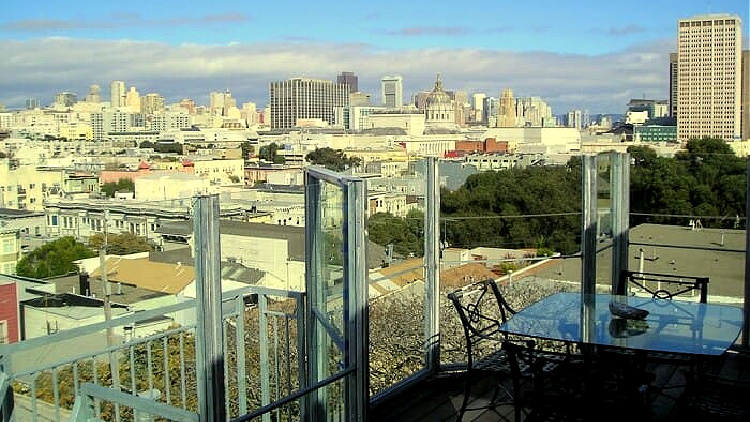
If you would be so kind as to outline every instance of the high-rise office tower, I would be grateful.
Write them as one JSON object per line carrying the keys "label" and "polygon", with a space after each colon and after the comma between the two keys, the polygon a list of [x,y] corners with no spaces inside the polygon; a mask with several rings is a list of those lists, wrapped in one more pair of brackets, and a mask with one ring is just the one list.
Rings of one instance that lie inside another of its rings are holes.
{"label": "high-rise office tower", "polygon": [[669,116],[671,117],[676,118],[677,114],[677,104],[678,82],[678,53],[670,53],[670,71],[669,78],[670,82],[669,91]]}
{"label": "high-rise office tower", "polygon": [[160,95],[155,93],[150,93],[140,98],[140,109],[141,113],[147,114],[151,114],[158,113],[164,110],[165,106],[165,102],[164,98]]}
{"label": "high-rise office tower", "polygon": [[99,85],[94,84],[90,86],[89,92],[86,96],[86,101],[92,103],[100,103],[101,101],[101,89]]}
{"label": "high-rise office tower", "polygon": [[392,108],[399,108],[403,106],[403,80],[401,76],[386,76],[381,79],[381,102],[385,107]]}
{"label": "high-rise office tower", "polygon": [[125,82],[121,81],[112,81],[110,85],[110,107],[114,108],[121,107],[125,106],[125,97],[126,93]]}
{"label": "high-rise office tower", "polygon": [[498,116],[497,127],[515,127],[516,123],[515,102],[511,88],[506,88],[501,93],[498,108]]}
{"label": "high-rise office tower", "polygon": [[127,93],[125,97],[125,106],[129,108],[131,112],[139,112],[141,107],[140,95],[139,94],[135,87],[130,87],[130,89]]}
{"label": "high-rise office tower", "polygon": [[70,92],[60,92],[55,95],[55,106],[61,108],[70,108],[76,103],[77,99],[77,94]]}
{"label": "high-rise office tower", "polygon": [[342,71],[337,77],[336,83],[340,84],[344,84],[348,85],[350,93],[354,93],[359,92],[358,85],[358,78],[354,72]]}
{"label": "high-rise office tower", "polygon": [[583,128],[583,112],[580,110],[572,110],[567,113],[567,127],[571,127],[575,128],[579,130]]}
{"label": "high-rise office tower", "polygon": [[298,119],[322,119],[332,126],[335,116],[334,107],[347,107],[349,103],[349,96],[348,85],[335,83],[330,81],[301,78],[294,78],[289,80],[270,83],[270,99],[271,129],[288,129],[296,126]]}
{"label": "high-rise office tower", "polygon": [[686,140],[708,136],[728,140],[738,139],[741,135],[741,46],[742,38],[740,18],[736,15],[724,14],[707,14],[679,20],[678,27],[677,135],[679,140]]}
{"label": "high-rise office tower", "polygon": [[25,102],[26,109],[31,110],[35,109],[40,108],[40,100],[36,98],[27,98]]}

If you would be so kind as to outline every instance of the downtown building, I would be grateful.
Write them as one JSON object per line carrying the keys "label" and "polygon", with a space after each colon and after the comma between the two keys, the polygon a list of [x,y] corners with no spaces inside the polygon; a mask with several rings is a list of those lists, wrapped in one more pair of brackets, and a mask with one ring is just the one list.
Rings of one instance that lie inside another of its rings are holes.
{"label": "downtown building", "polygon": [[299,119],[319,119],[330,125],[334,125],[335,113],[335,107],[347,107],[349,102],[349,86],[345,84],[339,84],[331,81],[300,78],[295,78],[284,81],[271,82],[270,87],[270,97],[271,129],[290,129],[296,127]]}
{"label": "downtown building", "polygon": [[720,138],[726,141],[737,140],[741,137],[741,103],[742,79],[741,70],[742,42],[741,21],[738,16],[727,14],[707,14],[679,20],[678,25],[677,76],[677,140],[686,141],[693,138],[711,137]]}

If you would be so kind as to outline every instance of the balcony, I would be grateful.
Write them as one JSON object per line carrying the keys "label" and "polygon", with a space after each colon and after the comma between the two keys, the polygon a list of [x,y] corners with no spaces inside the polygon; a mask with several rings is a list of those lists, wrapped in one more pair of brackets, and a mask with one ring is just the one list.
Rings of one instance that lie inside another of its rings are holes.
{"label": "balcony", "polygon": [[[325,172],[307,174],[307,234],[305,250],[307,286],[304,292],[250,285],[222,293],[216,290],[218,255],[210,253],[218,241],[218,215],[207,197],[199,198],[195,210],[196,232],[191,236],[204,252],[196,257],[196,272],[208,281],[196,287],[196,298],[35,339],[0,347],[0,391],[11,391],[15,419],[60,420],[95,417],[104,420],[133,420],[144,413],[172,420],[364,420],[403,421],[449,420],[455,417],[464,393],[465,355],[460,323],[446,293],[490,274],[500,282],[509,301],[518,310],[557,291],[611,290],[613,273],[628,268],[711,275],[709,298],[742,307],[745,275],[739,271],[747,253],[744,229],[700,229],[669,223],[673,216],[638,215],[639,224],[632,227],[607,210],[617,209],[622,191],[601,192],[582,182],[595,211],[525,216],[537,226],[563,224],[565,219],[596,221],[604,230],[574,233],[585,246],[581,252],[545,256],[467,248],[465,253],[454,240],[471,233],[473,219],[439,214],[437,175],[429,166],[425,220],[416,228],[425,234],[424,255],[369,272],[363,267],[364,203],[355,204],[361,187],[356,180]],[[685,373],[671,365],[653,364],[654,388],[668,387],[675,400],[660,396],[653,400],[651,420],[683,420],[680,396]],[[741,337],[733,351],[716,363],[721,371],[740,377],[747,377],[744,356],[746,337]],[[165,316],[173,319],[174,327],[139,336],[140,322]],[[508,222],[503,218],[487,215],[475,225],[488,232],[500,232]],[[478,379],[475,402],[486,401],[492,393],[494,378]],[[464,420],[499,420],[499,416],[487,410],[467,414]],[[79,345],[93,336],[100,341],[87,352]],[[623,245],[616,234],[628,232],[628,242]],[[500,410],[513,421],[512,406]],[[65,355],[49,353],[51,349],[73,351]],[[48,357],[27,362],[29,356]],[[1,408],[7,413],[9,398]]]}

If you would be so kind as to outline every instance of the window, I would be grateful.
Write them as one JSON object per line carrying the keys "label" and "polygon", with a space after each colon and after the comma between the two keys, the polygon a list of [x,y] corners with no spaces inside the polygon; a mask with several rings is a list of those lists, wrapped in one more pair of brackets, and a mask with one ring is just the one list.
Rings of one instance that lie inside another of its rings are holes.
{"label": "window", "polygon": [[2,252],[5,253],[10,253],[15,252],[15,239],[9,238],[5,239],[3,239],[2,246]]}
{"label": "window", "polygon": [[7,320],[0,321],[0,344],[7,344],[9,340],[8,338],[7,331],[7,322]]}
{"label": "window", "polygon": [[58,216],[54,215],[50,216],[50,224],[53,226],[57,226],[58,224]]}

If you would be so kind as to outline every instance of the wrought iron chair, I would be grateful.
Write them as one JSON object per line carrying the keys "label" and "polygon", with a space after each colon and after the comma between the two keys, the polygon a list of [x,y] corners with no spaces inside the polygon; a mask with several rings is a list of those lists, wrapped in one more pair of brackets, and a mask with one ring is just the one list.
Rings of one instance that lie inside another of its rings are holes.
{"label": "wrought iron chair", "polygon": [[507,356],[511,372],[514,421],[581,421],[587,419],[587,410],[592,407],[585,403],[587,384],[587,372],[576,365],[561,365],[560,355],[547,353],[536,348],[533,340],[525,343],[514,341],[504,341],[501,345]]}
{"label": "wrought iron chair", "polygon": [[707,303],[709,278],[705,277],[683,276],[670,274],[648,273],[642,273],[629,270],[623,270],[617,285],[617,294],[626,296],[628,284],[632,285],[655,298],[662,299],[671,299],[677,296],[684,296],[689,293],[692,294],[698,293],[700,303]]}
{"label": "wrought iron chair", "polygon": [[[670,274],[650,273],[643,273],[630,270],[623,270],[617,285],[617,294],[622,295],[627,294],[629,285],[651,296],[656,299],[671,300],[677,296],[698,296],[699,303],[707,303],[709,277],[686,276]],[[646,362],[680,366],[687,366],[686,377],[696,372],[696,368],[702,363],[694,357],[678,353],[658,352],[650,352],[645,355]],[[676,400],[676,397],[664,393],[666,390],[685,387],[685,384],[675,384],[661,387],[657,389],[650,387],[654,392],[666,397]]]}
{"label": "wrought iron chair", "polygon": [[[472,388],[479,374],[488,373],[511,375],[506,353],[500,349],[500,344],[507,337],[498,331],[500,325],[508,319],[515,311],[504,298],[494,280],[489,279],[467,285],[459,290],[449,293],[448,297],[458,313],[462,326],[465,339],[466,357],[466,380],[462,404],[458,414],[458,421],[462,420],[466,411],[483,409],[487,408],[492,409],[503,404],[509,404],[509,392],[498,378],[491,401],[482,407],[468,407]],[[502,390],[504,392],[503,397],[497,398]]]}
{"label": "wrought iron chair", "polygon": [[[750,395],[750,356],[746,352],[734,353],[728,351],[719,365],[705,372],[695,373],[696,382],[690,384],[681,398],[679,404],[678,416],[679,420],[690,421],[750,421],[750,404],[747,399]],[[733,364],[728,364],[730,359],[734,360]],[[731,368],[726,370],[725,365]]]}

